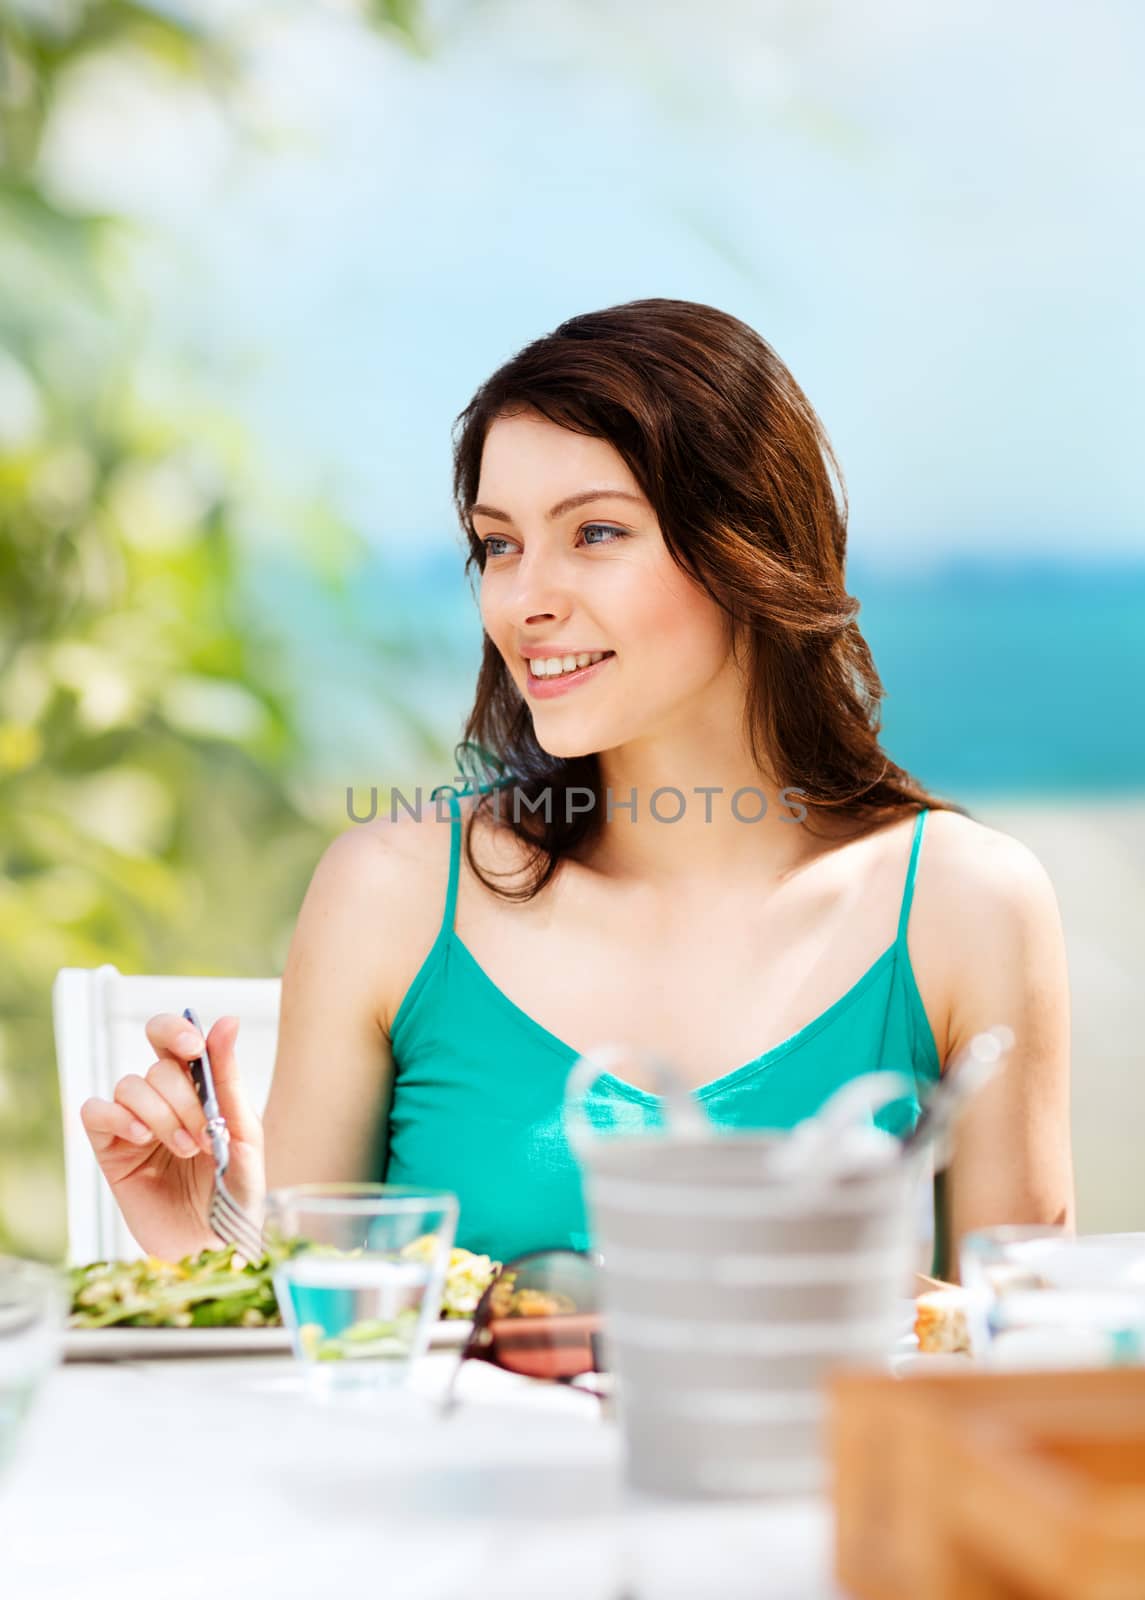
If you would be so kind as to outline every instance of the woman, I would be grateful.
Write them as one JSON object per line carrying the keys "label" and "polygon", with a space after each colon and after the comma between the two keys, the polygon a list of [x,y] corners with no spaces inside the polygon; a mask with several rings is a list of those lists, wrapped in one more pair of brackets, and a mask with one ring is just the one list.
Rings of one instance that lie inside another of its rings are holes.
{"label": "woman", "polygon": [[[715,1120],[734,1126],[792,1126],[846,1079],[883,1065],[904,1071],[916,1089],[879,1119],[904,1132],[943,1067],[979,1028],[1007,1021],[1018,1039],[1007,1066],[966,1117],[951,1173],[948,1236],[997,1222],[1073,1221],[1068,1118],[1068,989],[1060,920],[1048,876],[1027,848],[925,792],[878,745],[880,683],[844,585],[846,503],[825,432],[790,373],[750,327],[705,305],[648,299],[573,319],[519,353],[487,381],[458,421],[454,490],[480,592],[485,651],[465,738],[493,753],[510,780],[437,806],[347,829],[322,856],[301,909],[283,980],[279,1050],[263,1129],[242,1098],[232,1017],[217,1020],[207,1039],[233,1138],[232,1185],[253,1204],[267,1184],[373,1176],[455,1189],[461,1198],[460,1244],[496,1255],[586,1238],[580,1187],[560,1122],[565,1076],[581,1050],[617,1038],[672,1059]],[[201,1043],[176,1016],[150,1021],[155,1065],[83,1107],[83,1121],[133,1234],[151,1253],[172,1258],[215,1242],[205,1220],[212,1175],[201,1112],[184,1068]],[[594,1120],[643,1123],[658,1116],[651,1084],[604,1076],[591,1096]]]}

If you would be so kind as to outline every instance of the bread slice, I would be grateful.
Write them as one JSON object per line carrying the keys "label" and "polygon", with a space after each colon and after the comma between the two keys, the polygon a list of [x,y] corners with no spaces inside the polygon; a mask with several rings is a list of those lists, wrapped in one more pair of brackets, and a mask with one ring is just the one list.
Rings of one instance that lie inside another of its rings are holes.
{"label": "bread slice", "polygon": [[928,1354],[958,1354],[971,1352],[966,1313],[966,1291],[957,1285],[928,1291],[917,1297],[914,1331],[918,1340],[919,1352]]}

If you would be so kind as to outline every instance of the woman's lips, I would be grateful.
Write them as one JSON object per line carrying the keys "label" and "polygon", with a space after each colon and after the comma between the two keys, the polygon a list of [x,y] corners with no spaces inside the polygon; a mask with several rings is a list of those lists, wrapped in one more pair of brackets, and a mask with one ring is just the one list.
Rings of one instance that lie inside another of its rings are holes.
{"label": "woman's lips", "polygon": [[614,654],[605,655],[601,660],[574,671],[550,678],[538,678],[526,670],[527,693],[533,698],[547,700],[568,692],[589,679],[614,659]]}

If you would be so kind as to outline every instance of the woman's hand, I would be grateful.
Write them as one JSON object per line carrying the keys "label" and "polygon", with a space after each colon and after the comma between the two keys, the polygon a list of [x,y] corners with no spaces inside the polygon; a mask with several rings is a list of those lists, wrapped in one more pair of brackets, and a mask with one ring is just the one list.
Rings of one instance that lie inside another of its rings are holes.
{"label": "woman's hand", "polygon": [[[148,1253],[169,1261],[221,1245],[207,1221],[215,1170],[204,1115],[186,1065],[202,1053],[202,1037],[187,1020],[171,1013],[151,1017],[145,1032],[157,1058],[144,1077],[132,1073],[116,1083],[113,1101],[90,1098],[79,1111],[99,1164],[134,1238]],[[259,1214],[266,1189],[262,1126],[242,1094],[234,1048],[239,1019],[230,1016],[220,1018],[208,1032],[207,1043],[220,1109],[230,1132],[230,1161],[225,1182],[237,1201]]]}

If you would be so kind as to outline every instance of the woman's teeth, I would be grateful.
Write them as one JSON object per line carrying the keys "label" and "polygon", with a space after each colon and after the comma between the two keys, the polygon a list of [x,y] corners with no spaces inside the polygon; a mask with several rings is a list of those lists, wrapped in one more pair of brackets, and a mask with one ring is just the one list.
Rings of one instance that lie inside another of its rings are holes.
{"label": "woman's teeth", "polygon": [[575,655],[556,656],[549,658],[532,658],[528,663],[530,675],[537,677],[553,677],[565,674],[595,663],[611,652],[592,652]]}

